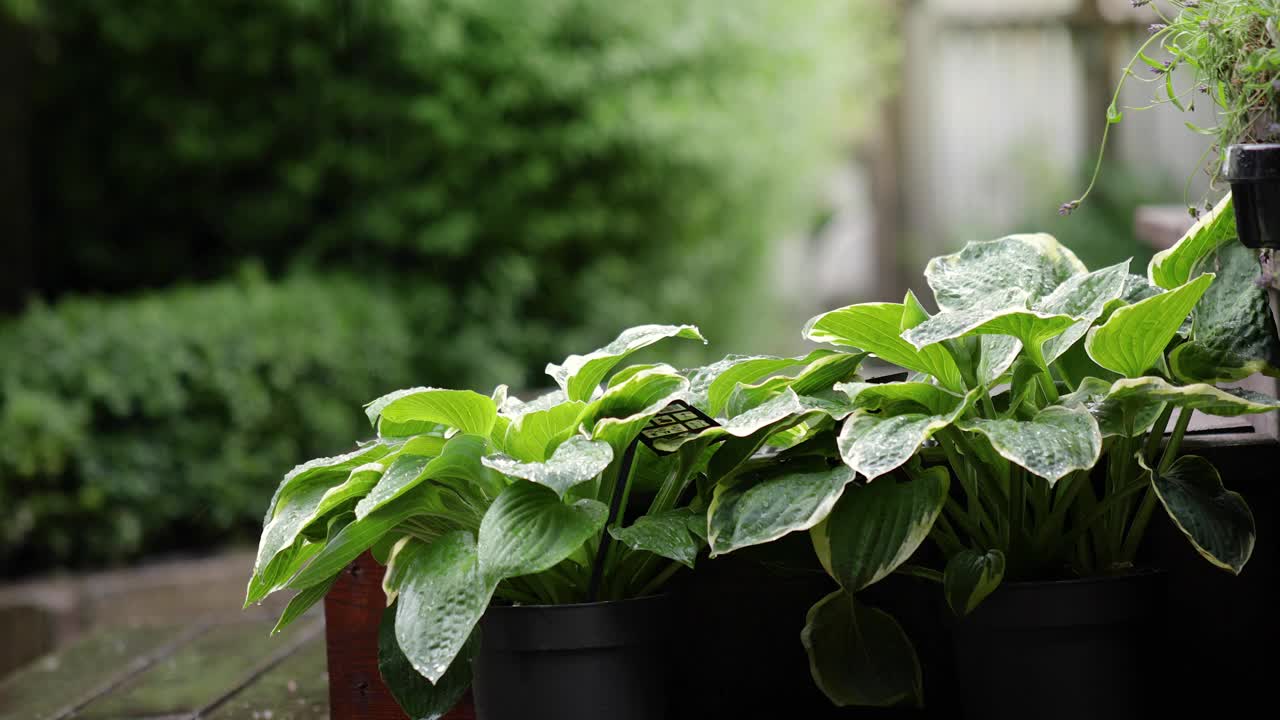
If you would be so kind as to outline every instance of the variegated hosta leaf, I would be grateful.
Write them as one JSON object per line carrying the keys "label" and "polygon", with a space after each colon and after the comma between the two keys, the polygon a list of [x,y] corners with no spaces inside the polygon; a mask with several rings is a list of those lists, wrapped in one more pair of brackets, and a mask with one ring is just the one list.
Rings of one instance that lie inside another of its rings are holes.
{"label": "variegated hosta leaf", "polygon": [[705,515],[686,507],[678,508],[640,517],[631,525],[625,528],[611,527],[609,531],[612,537],[635,550],[650,552],[693,568],[698,554],[706,544],[703,535],[705,528],[697,527],[706,523]]}
{"label": "variegated hosta leaf", "polygon": [[1212,211],[1202,216],[1188,232],[1172,247],[1156,254],[1148,265],[1148,277],[1152,283],[1164,289],[1172,289],[1187,283],[1193,276],[1193,270],[1203,257],[1237,237],[1231,193],[1227,193]]}
{"label": "variegated hosta leaf", "polygon": [[543,411],[568,402],[568,398],[563,390],[556,390],[543,394],[529,401],[523,401],[513,395],[508,395],[504,401],[498,406],[500,414],[514,420],[530,412]]}
{"label": "variegated hosta leaf", "polygon": [[710,427],[697,434],[684,435],[670,440],[658,439],[654,446],[661,450],[670,452],[695,439],[711,439],[729,436],[740,438],[750,437],[772,426],[797,422],[807,415],[820,413],[839,420],[854,410],[853,403],[823,397],[803,396],[799,395],[789,387],[784,387],[780,394],[752,409],[727,419],[719,427]]}
{"label": "variegated hosta leaf", "polygon": [[1071,251],[1046,234],[1011,235],[994,241],[970,242],[959,253],[933,258],[926,267],[925,276],[935,295],[939,308],[945,311],[960,311],[982,306],[989,306],[991,298],[1005,296],[1011,288],[1025,291],[1027,300],[1034,302],[1049,295],[1072,276],[1086,273],[1087,269]]}
{"label": "variegated hosta leaf", "polygon": [[674,400],[686,398],[690,381],[668,367],[664,366],[639,374],[625,383],[609,389],[584,411],[583,426],[590,430],[592,439],[607,442],[613,449],[615,457],[620,457],[627,447],[639,434],[653,417]]}
{"label": "variegated hosta leaf", "polygon": [[976,419],[963,421],[957,424],[961,430],[983,434],[1000,455],[1053,484],[1072,471],[1092,468],[1099,458],[1102,446],[1102,436],[1097,423],[1088,411],[1079,407],[1052,406],[1042,410],[1030,421],[1011,419]]}
{"label": "variegated hosta leaf", "polygon": [[282,500],[287,500],[292,493],[318,482],[330,486],[339,484],[335,479],[345,477],[353,468],[381,459],[393,451],[387,442],[380,441],[338,456],[317,458],[296,466],[286,474],[271,500],[263,523],[265,528],[277,514]]}
{"label": "variegated hosta leaf", "polygon": [[794,531],[807,530],[823,520],[839,498],[845,487],[854,477],[853,471],[844,465],[829,469],[824,462],[796,462],[775,465],[761,472],[740,474],[717,485],[708,510],[708,536],[712,557],[745,547],[767,543]]}
{"label": "variegated hosta leaf", "polygon": [[1017,359],[1022,349],[1022,343],[1015,337],[1000,335],[981,335],[979,339],[980,354],[977,372],[979,382],[988,386],[996,381],[1007,372]]}
{"label": "variegated hosta leaf", "polygon": [[870,481],[899,467],[912,457],[920,447],[935,432],[952,424],[976,398],[978,389],[974,389],[966,397],[958,399],[948,412],[934,414],[914,413],[883,415],[860,410],[855,412],[847,418],[836,441],[844,463]]}
{"label": "variegated hosta leaf", "polygon": [[1123,297],[1130,282],[1128,269],[1130,260],[1086,274],[1072,276],[1052,293],[1034,305],[1034,309],[1044,313],[1068,315],[1078,320],[1062,333],[1048,339],[1043,346],[1043,354],[1047,363],[1051,363],[1085,335],[1094,322],[1102,316],[1108,304]]}
{"label": "variegated hosta leaf", "polygon": [[965,549],[955,555],[949,560],[945,569],[943,582],[945,595],[948,605],[954,614],[962,617],[973,611],[977,606],[999,586],[1003,579],[1006,566],[1005,555],[999,550],[992,550],[982,553],[969,549]]}
{"label": "variegated hosta leaf", "polygon": [[917,347],[921,348],[948,340],[973,335],[1001,335],[1017,338],[1025,347],[1039,350],[1046,341],[1059,335],[1078,322],[1069,315],[1042,313],[1016,305],[1000,307],[977,306],[964,310],[944,312],[906,332],[902,337]]}
{"label": "variegated hosta leaf", "polygon": [[[398,436],[418,434],[422,425],[442,424],[469,434],[488,436],[496,421],[497,407],[493,398],[470,391],[420,387],[396,391],[375,400],[366,406],[366,413],[381,435]],[[389,432],[389,425],[394,425],[399,431]]]}
{"label": "variegated hosta leaf", "polygon": [[578,401],[567,401],[545,409],[527,411],[513,418],[503,433],[501,448],[503,452],[519,460],[530,462],[539,462],[547,459],[551,452],[577,430],[579,420],[587,407],[586,403]]}
{"label": "variegated hosta leaf", "polygon": [[311,477],[287,496],[277,509],[275,516],[266,525],[261,536],[253,573],[260,574],[276,556],[294,545],[303,529],[319,517],[317,512],[325,496],[331,488],[343,482],[344,474],[331,472],[324,475]]}
{"label": "variegated hosta leaf", "polygon": [[417,672],[398,644],[395,628],[395,618],[398,608],[388,608],[384,613],[378,634],[378,673],[398,704],[409,717],[425,720],[437,720],[448,714],[471,685],[473,660],[479,649],[479,633],[473,631],[444,674],[435,684]]}
{"label": "variegated hosta leaf", "polygon": [[1083,407],[1094,417],[1104,438],[1123,435],[1134,436],[1143,435],[1151,430],[1165,407],[1164,402],[1147,396],[1111,396],[1113,383],[1087,376],[1073,393],[1062,396],[1061,404],[1066,407]]}
{"label": "variegated hosta leaf", "polygon": [[733,391],[739,384],[750,385],[770,376],[798,366],[807,365],[820,358],[833,354],[832,350],[816,350],[806,356],[793,358],[783,358],[768,356],[744,356],[732,355],[716,363],[690,371],[690,402],[714,417],[721,412]]}
{"label": "variegated hosta leaf", "polygon": [[438,539],[423,550],[407,556],[400,574],[395,620],[395,636],[397,643],[414,669],[433,683],[438,683],[471,636],[473,629],[488,605],[496,584],[487,580],[481,569],[476,542],[468,531],[456,531]]}
{"label": "variegated hosta leaf", "polygon": [[707,342],[697,328],[690,325],[642,325],[625,330],[613,341],[604,347],[585,355],[571,355],[561,364],[547,364],[546,372],[566,394],[570,400],[590,400],[595,390],[615,366],[632,353],[667,338],[683,338]]}
{"label": "variegated hosta leaf", "polygon": [[1180,345],[1169,355],[1170,368],[1174,376],[1186,382],[1214,382],[1239,380],[1259,372],[1280,376],[1280,342],[1267,291],[1254,282],[1259,270],[1256,251],[1237,243],[1230,243],[1205,256],[1194,272],[1210,271],[1217,274],[1217,279],[1202,296],[1192,313],[1193,324],[1190,342]]}
{"label": "variegated hosta leaf", "polygon": [[866,353],[840,353],[828,351],[818,356],[794,376],[777,376],[755,385],[736,385],[730,393],[722,409],[725,414],[731,418],[752,410],[781,394],[783,390],[789,389],[801,396],[810,396],[819,394],[830,389],[835,383],[855,377],[858,369],[865,357]]}
{"label": "variegated hosta leaf", "polygon": [[1240,572],[1251,556],[1255,543],[1256,534],[1253,515],[1240,494],[1226,490],[1216,469],[1204,457],[1184,456],[1175,461],[1167,472],[1153,476],[1153,487],[1170,516],[1201,555],[1215,565],[1236,574]]}
{"label": "variegated hosta leaf", "polygon": [[885,303],[868,303],[845,307],[816,316],[808,321],[803,334],[806,339],[859,349],[871,353],[892,364],[931,375],[946,387],[958,390],[964,386],[960,371],[951,355],[943,348],[934,346],[918,349],[900,336],[905,307],[901,304]]}
{"label": "variegated hosta leaf", "polygon": [[542,572],[566,559],[592,536],[604,527],[609,509],[597,500],[585,499],[566,505],[552,489],[520,479],[508,487],[494,502],[485,514],[479,530],[478,549],[480,564],[485,578],[495,584],[503,579]]}
{"label": "variegated hosta leaf", "polygon": [[409,455],[401,455],[388,467],[375,487],[360,501],[355,510],[357,519],[361,519],[428,479],[439,480],[451,479],[473,484],[492,492],[497,492],[499,484],[482,464],[481,459],[488,451],[489,447],[485,438],[476,435],[460,434],[452,437],[445,444],[438,457],[431,458]]}
{"label": "variegated hosta leaf", "polygon": [[911,410],[939,415],[949,413],[963,398],[936,385],[920,382],[875,383],[859,382],[837,383],[834,389],[847,395],[854,403],[857,408],[869,410],[881,410],[899,407],[904,403],[912,404]]}
{"label": "variegated hosta leaf", "polygon": [[900,481],[893,478],[884,478],[872,483],[849,485],[830,514],[824,526],[830,565],[829,571],[847,592],[854,593],[883,579],[908,559],[928,536],[947,499],[949,475],[945,468],[935,467],[914,475],[910,480]]}
{"label": "variegated hosta leaf", "polygon": [[1131,378],[1140,377],[1162,357],[1164,350],[1187,316],[1214,279],[1213,274],[1204,274],[1180,287],[1116,310],[1104,324],[1091,329],[1086,338],[1086,349],[1090,357],[1101,366]]}
{"label": "variegated hosta leaf", "polygon": [[897,705],[920,705],[923,695],[921,668],[910,640],[895,619],[884,611],[861,604],[851,594],[837,591],[822,599],[809,610],[801,639],[809,657],[811,673],[816,684],[833,703],[840,706],[887,707]]}
{"label": "variegated hosta leaf", "polygon": [[482,461],[485,466],[508,476],[528,480],[550,488],[561,496],[574,486],[593,479],[606,469],[615,455],[609,443],[596,441],[582,436],[573,436],[556,448],[550,459],[540,462],[523,462],[506,455],[493,455],[484,457]]}
{"label": "variegated hosta leaf", "polygon": [[1280,400],[1252,391],[1239,388],[1221,388],[1201,383],[1182,386],[1173,385],[1159,377],[1143,377],[1134,379],[1121,379],[1112,384],[1106,398],[1108,402],[1129,402],[1150,405],[1168,403],[1178,407],[1194,409],[1207,414],[1221,416],[1235,416],[1264,413],[1280,409]]}

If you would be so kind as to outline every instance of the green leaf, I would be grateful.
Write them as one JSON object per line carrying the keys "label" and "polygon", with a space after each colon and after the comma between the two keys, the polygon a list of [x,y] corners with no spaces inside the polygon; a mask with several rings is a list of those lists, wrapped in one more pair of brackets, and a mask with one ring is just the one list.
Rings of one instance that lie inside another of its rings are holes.
{"label": "green leaf", "polygon": [[408,555],[399,586],[394,626],[395,640],[413,669],[434,684],[439,683],[471,637],[474,628],[487,608],[496,583],[487,581],[482,572],[475,541],[468,531],[455,531],[436,540],[422,551]]}
{"label": "green leaf", "polygon": [[1102,435],[1093,416],[1085,408],[1073,407],[1051,406],[1042,410],[1030,421],[1011,419],[977,419],[961,421],[956,426],[963,430],[982,434],[1001,456],[1054,484],[1072,471],[1092,468],[1099,458],[1102,447]]}
{"label": "green leaf", "polygon": [[596,500],[584,499],[571,505],[563,503],[553,489],[522,480],[507,487],[486,513],[480,527],[478,543],[480,565],[486,578],[493,583],[507,578],[538,573],[551,568],[565,559],[603,528],[608,515],[608,508]]}
{"label": "green leaf", "polygon": [[307,542],[305,538],[299,537],[288,547],[278,553],[262,568],[255,570],[247,586],[244,607],[260,601],[269,595],[286,587],[290,579],[309,561],[321,551],[323,543]]}
{"label": "green leaf", "polygon": [[1169,290],[1186,284],[1193,276],[1193,271],[1203,258],[1222,246],[1232,241],[1237,236],[1231,194],[1227,193],[1212,211],[1202,216],[1188,232],[1172,247],[1156,254],[1148,264],[1148,277],[1154,285]]}
{"label": "green leaf", "polygon": [[293,545],[304,528],[319,518],[317,511],[326,495],[332,487],[341,483],[344,475],[331,472],[323,475],[312,476],[300,486],[294,488],[275,509],[276,514],[265,526],[260,540],[254,568],[255,575],[260,574],[277,555]]}
{"label": "green leaf", "polygon": [[1047,314],[1016,306],[1008,306],[998,309],[979,306],[965,310],[940,313],[924,323],[904,333],[903,337],[919,349],[948,340],[975,335],[1002,335],[1016,338],[1026,347],[1039,350],[1046,341],[1059,335],[1077,323],[1075,319],[1067,315]]}
{"label": "green leaf", "polygon": [[901,337],[901,326],[905,308],[902,304],[882,303],[869,303],[849,306],[819,315],[809,320],[804,330],[804,337],[811,340],[860,349],[873,354],[886,361],[914,371],[930,374],[946,387],[957,390],[964,386],[959,369],[951,355],[942,347],[927,347],[919,350]]}
{"label": "green leaf", "polygon": [[[1066,407],[1082,407],[1094,417],[1104,438],[1115,436],[1140,436],[1151,430],[1165,406],[1164,402],[1149,396],[1115,397],[1111,395],[1113,383],[1087,376],[1073,393],[1062,396],[1060,403]],[[1142,382],[1148,378],[1142,378],[1136,381],[1123,382]]]}
{"label": "green leaf", "polygon": [[1103,367],[1131,378],[1139,377],[1160,360],[1167,345],[1213,280],[1213,274],[1204,274],[1178,288],[1116,310],[1105,324],[1091,329],[1086,338],[1085,346],[1090,358]]}
{"label": "green leaf", "polygon": [[335,536],[328,541],[314,560],[288,582],[287,587],[297,589],[309,587],[325,580],[345,567],[397,525],[413,516],[429,514],[444,507],[440,496],[444,489],[433,485],[420,485],[361,519],[346,526]]}
{"label": "green leaf", "polygon": [[1124,113],[1118,110],[1114,102],[1108,107],[1106,118],[1108,124],[1119,124],[1123,119]]}
{"label": "green leaf", "polygon": [[854,484],[847,488],[828,517],[825,527],[832,575],[847,592],[854,593],[883,579],[908,559],[928,536],[947,499],[949,475],[945,468],[935,467],[914,475],[910,480],[902,481],[889,477],[865,484]]}
{"label": "green leaf", "polygon": [[357,519],[362,519],[370,513],[382,507],[428,479],[442,480],[453,479],[475,484],[481,487],[496,491],[498,484],[481,463],[481,459],[488,450],[488,443],[484,438],[476,435],[458,434],[449,439],[444,446],[440,456],[433,458],[409,455],[398,456],[386,470],[377,484],[359,503],[355,509]]}
{"label": "green leaf", "polygon": [[590,400],[594,392],[612,368],[633,352],[665,339],[673,337],[706,341],[695,326],[643,325],[623,331],[614,341],[602,348],[585,355],[570,355],[561,365],[547,364],[546,372],[566,394],[569,400]]}
{"label": "green leaf", "polygon": [[388,463],[388,459],[384,457],[381,461],[362,465],[352,469],[348,475],[346,481],[329,489],[323,497],[316,511],[317,517],[322,517],[332,510],[355,498],[362,498],[377,485]]}
{"label": "green leaf", "polygon": [[642,516],[627,528],[610,527],[611,536],[634,550],[650,552],[693,568],[698,554],[706,543],[696,526],[705,522],[705,515],[685,507]]}
{"label": "green leaf", "polygon": [[289,500],[291,494],[322,484],[332,487],[341,483],[338,479],[345,476],[356,467],[378,460],[392,452],[392,448],[387,442],[378,442],[338,456],[317,458],[294,467],[283,479],[270,502],[263,522],[264,530],[279,513],[281,503]]}
{"label": "green leaf", "polygon": [[935,414],[911,413],[894,415],[880,414],[859,410],[848,417],[837,439],[837,444],[844,463],[870,481],[899,467],[912,457],[920,447],[935,432],[952,424],[976,399],[978,390],[974,389],[966,397],[958,399],[948,412]]}
{"label": "green leaf", "polygon": [[689,380],[677,374],[666,365],[639,374],[622,385],[611,387],[585,411],[583,425],[589,428],[593,439],[607,442],[613,449],[615,457],[620,457],[627,447],[655,415],[661,411],[673,400],[683,398],[689,387]]}
{"label": "green leaf", "polygon": [[1001,584],[1006,568],[1005,555],[999,550],[992,549],[983,554],[970,549],[965,549],[953,556],[946,565],[943,582],[945,596],[949,607],[955,615],[963,617],[971,612]]}
{"label": "green leaf", "polygon": [[1237,416],[1269,412],[1280,409],[1280,400],[1252,391],[1239,388],[1221,388],[1201,383],[1182,386],[1173,385],[1161,378],[1155,377],[1117,380],[1107,392],[1106,401],[1116,403],[1130,403],[1141,405],[1171,404],[1177,407],[1194,409],[1207,414],[1221,416]]}
{"label": "green leaf", "polygon": [[271,631],[271,635],[276,635],[290,625],[326,596],[341,573],[339,572],[326,581],[301,590],[290,600],[278,621]]}
{"label": "green leaf", "polygon": [[1130,261],[1126,261],[1090,273],[1072,276],[1050,294],[1038,302],[1033,308],[1043,313],[1067,315],[1077,319],[1073,326],[1046,341],[1043,347],[1043,354],[1047,363],[1052,363],[1087,333],[1093,322],[1101,318],[1109,304],[1124,297],[1131,281],[1128,269]]}
{"label": "green leaf", "polygon": [[545,409],[527,411],[515,416],[504,431],[502,445],[503,452],[519,460],[529,462],[545,461],[558,445],[576,431],[578,422],[587,406],[585,402],[573,401],[557,404]]}
{"label": "green leaf", "polygon": [[855,377],[857,370],[867,353],[840,353],[828,352],[812,362],[794,377],[777,376],[755,385],[737,385],[722,410],[730,418],[736,418],[790,391],[802,397],[828,394],[833,384]]}
{"label": "green leaf", "polygon": [[1204,257],[1193,272],[1214,271],[1218,276],[1192,311],[1191,341],[1176,348],[1168,358],[1173,375],[1186,382],[1215,382],[1240,380],[1259,372],[1274,376],[1280,375],[1280,342],[1267,291],[1254,282],[1259,270],[1257,252],[1237,243],[1229,243]]}
{"label": "green leaf", "polygon": [[[701,369],[700,373],[695,375],[691,383],[691,401],[696,405],[702,407],[707,414],[714,417],[722,411],[737,386],[755,383],[771,375],[802,365],[807,365],[833,353],[828,350],[817,350],[804,357],[790,358],[780,358],[768,356],[731,356],[720,363]],[[700,389],[705,386],[705,403],[698,403]]]}
{"label": "green leaf", "polygon": [[883,707],[907,704],[919,706],[923,702],[922,674],[918,659],[908,637],[894,618],[881,610],[863,605],[845,591],[836,591],[816,603],[808,612],[801,640],[809,656],[811,673],[816,684],[833,703],[840,706],[860,706]]}
{"label": "green leaf", "polygon": [[389,607],[384,613],[378,634],[378,669],[384,683],[404,712],[416,720],[439,720],[454,708],[470,686],[472,674],[471,666],[479,648],[479,630],[473,631],[438,682],[434,684],[417,672],[398,644],[395,631],[397,607]]}
{"label": "green leaf", "polygon": [[988,386],[1003,376],[1018,358],[1022,348],[1021,342],[1014,337],[999,335],[982,335],[978,337],[980,352],[977,373],[979,382]]}
{"label": "green leaf", "polygon": [[1253,515],[1240,494],[1226,490],[1216,469],[1204,458],[1196,456],[1182,456],[1163,474],[1153,474],[1152,483],[1158,497],[1176,525],[1188,538],[1200,554],[1216,566],[1238,574],[1250,558],[1255,544],[1256,535]]}
{"label": "green leaf", "polygon": [[484,457],[482,461],[485,466],[508,476],[528,480],[550,488],[563,497],[566,492],[577,485],[595,478],[608,467],[614,456],[611,446],[605,442],[595,441],[582,436],[573,436],[556,448],[550,459],[543,462],[522,462],[506,455],[493,455]]}
{"label": "green leaf", "polygon": [[823,520],[834,506],[846,486],[854,477],[853,470],[844,466],[829,468],[824,460],[814,463],[797,461],[778,464],[761,471],[738,474],[717,485],[708,509],[708,536],[712,557],[745,547],[767,543],[794,531],[807,530]]}
{"label": "green leaf", "polygon": [[901,410],[943,415],[952,411],[963,398],[936,385],[920,382],[871,383],[862,382],[836,383],[834,389],[847,395],[854,403],[857,408],[869,410]]}
{"label": "green leaf", "polygon": [[1072,276],[1086,273],[1087,269],[1071,251],[1047,234],[1012,235],[992,241],[968,243],[960,253],[935,258],[927,264],[925,276],[942,311],[961,311],[990,304],[992,297],[1006,297],[1012,288],[1024,290],[1028,301],[1035,302],[1049,295]]}
{"label": "green leaf", "polygon": [[377,399],[366,406],[366,414],[381,434],[387,435],[387,425],[442,424],[464,433],[488,437],[496,421],[497,407],[492,398],[470,391],[420,387],[396,391]]}

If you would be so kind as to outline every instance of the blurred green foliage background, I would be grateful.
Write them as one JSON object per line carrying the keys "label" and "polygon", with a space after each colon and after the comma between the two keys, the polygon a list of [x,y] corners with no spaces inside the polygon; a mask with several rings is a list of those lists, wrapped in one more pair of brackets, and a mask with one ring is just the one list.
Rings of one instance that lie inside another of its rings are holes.
{"label": "blurred green foliage background", "polygon": [[761,257],[768,243],[808,223],[826,170],[841,159],[842,140],[864,123],[882,89],[886,10],[873,0],[748,0],[616,2],[609,0],[118,0],[107,2],[0,0],[0,23],[29,64],[25,178],[30,214],[17,284],[0,290],[0,305],[26,308],[0,321],[0,501],[9,520],[0,531],[0,575],[108,561],[252,535],[276,479],[296,461],[344,449],[366,432],[359,404],[402,385],[540,387],[543,363],[595,347],[626,326],[646,322],[698,322],[724,353],[762,327]]}

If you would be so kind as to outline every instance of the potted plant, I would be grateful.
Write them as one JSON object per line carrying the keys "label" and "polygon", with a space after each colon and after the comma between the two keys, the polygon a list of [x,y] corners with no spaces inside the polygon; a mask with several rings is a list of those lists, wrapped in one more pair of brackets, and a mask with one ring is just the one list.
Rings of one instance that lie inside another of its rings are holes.
{"label": "potted plant", "polygon": [[[805,337],[874,354],[913,373],[905,382],[836,384],[848,404],[840,421],[790,452],[786,462],[836,458],[862,478],[845,486],[798,486],[776,491],[767,502],[743,508],[736,497],[763,489],[747,477],[716,488],[709,506],[708,536],[712,555],[806,528],[824,565],[843,588],[812,607],[803,636],[817,684],[838,704],[884,705],[921,702],[921,671],[909,641],[892,615],[861,602],[859,593],[894,572],[936,581],[956,618],[957,663],[969,713],[982,717],[1120,716],[1140,712],[1135,680],[1144,671],[1134,646],[1158,606],[1160,575],[1134,564],[1153,512],[1162,508],[1209,563],[1238,574],[1255,542],[1252,516],[1242,497],[1225,489],[1217,472],[1205,459],[1180,452],[1192,411],[1227,416],[1280,409],[1276,399],[1215,384],[1259,372],[1277,373],[1280,345],[1263,290],[1254,284],[1255,258],[1235,241],[1228,202],[1202,219],[1175,247],[1154,257],[1145,278],[1129,273],[1126,263],[1091,272],[1048,235],[1026,235],[979,243],[932,261],[925,272],[941,312],[931,316],[910,292],[902,303],[873,303],[840,308],[810,320]],[[929,538],[941,560],[935,568],[908,562]],[[778,521],[744,539],[737,529],[759,517]]]}
{"label": "potted plant", "polygon": [[[1168,0],[1175,13],[1166,17],[1157,4],[1144,0],[1133,5],[1150,7],[1163,21],[1150,26],[1151,34],[1125,68],[1108,113],[1094,179],[1099,172],[1110,126],[1122,121],[1125,111],[1118,106],[1120,91],[1129,79],[1135,78],[1160,84],[1152,105],[1169,104],[1182,111],[1194,110],[1198,98],[1206,96],[1217,111],[1218,125],[1206,129],[1189,122],[1188,129],[1213,138],[1207,170],[1213,182],[1224,178],[1231,186],[1240,241],[1247,247],[1276,249],[1280,243],[1280,149],[1280,28],[1280,4],[1273,0]],[[1064,214],[1076,209],[1088,194],[1088,189],[1082,197],[1061,207]],[[1148,53],[1158,47],[1170,57],[1162,61]],[[1144,66],[1155,74],[1152,78],[1141,78],[1136,69]],[[1187,70],[1187,76],[1175,77],[1179,69]],[[1199,209],[1192,205],[1192,215],[1199,215]]]}
{"label": "potted plant", "polygon": [[[349,454],[305,462],[286,475],[268,509],[247,604],[280,589],[297,590],[277,628],[287,624],[324,596],[344,568],[367,550],[386,568],[383,584],[389,603],[380,632],[380,673],[402,708],[413,717],[437,717],[450,709],[472,683],[477,711],[485,718],[649,718],[666,716],[670,707],[664,674],[673,654],[672,609],[663,588],[682,567],[692,567],[705,544],[705,490],[740,468],[768,441],[781,447],[801,441],[803,422],[829,418],[832,407],[807,395],[854,376],[862,355],[822,351],[805,358],[730,357],[711,366],[680,371],[663,364],[631,365],[613,372],[629,354],[668,337],[703,339],[693,326],[643,326],[627,330],[606,347],[547,368],[560,389],[524,403],[500,387],[490,396],[463,390],[417,388],[390,393],[366,406],[377,436]],[[739,384],[798,366],[799,371],[757,393]],[[725,419],[719,424],[701,412],[704,406]],[[843,465],[833,473],[853,477]]]}

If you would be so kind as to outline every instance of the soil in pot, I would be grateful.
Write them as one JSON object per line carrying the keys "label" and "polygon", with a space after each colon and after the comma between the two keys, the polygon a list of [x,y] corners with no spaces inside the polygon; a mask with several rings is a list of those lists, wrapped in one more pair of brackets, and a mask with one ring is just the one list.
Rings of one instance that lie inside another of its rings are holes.
{"label": "soil in pot", "polygon": [[668,596],[655,596],[631,600],[556,606],[492,606],[480,622],[481,648],[473,667],[473,693],[478,716],[487,720],[646,720],[673,717],[669,678],[677,650],[674,641],[672,602]]}
{"label": "soil in pot", "polygon": [[1162,673],[1161,633],[1167,629],[1164,612],[1167,583],[1164,572],[1142,571],[1126,575],[1065,581],[1006,583],[954,627],[953,634],[960,698],[966,718],[989,720],[1037,718],[1043,720],[1090,718],[1096,720],[1150,717]]}

